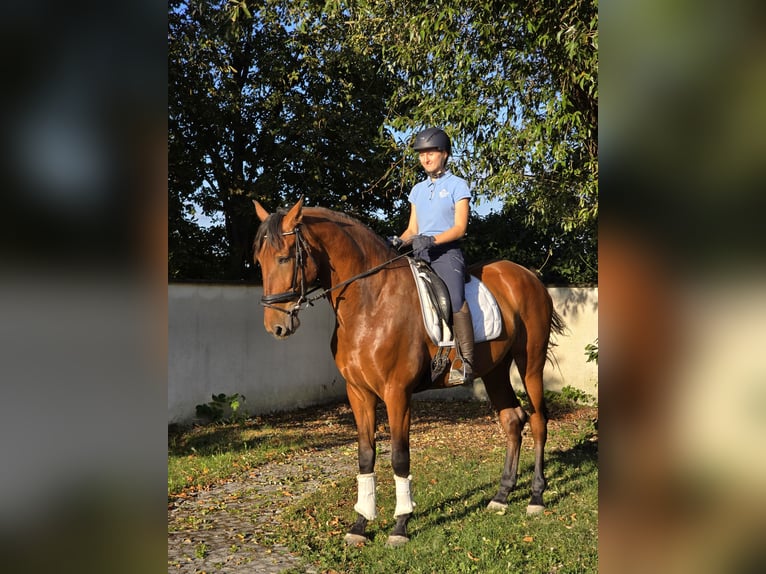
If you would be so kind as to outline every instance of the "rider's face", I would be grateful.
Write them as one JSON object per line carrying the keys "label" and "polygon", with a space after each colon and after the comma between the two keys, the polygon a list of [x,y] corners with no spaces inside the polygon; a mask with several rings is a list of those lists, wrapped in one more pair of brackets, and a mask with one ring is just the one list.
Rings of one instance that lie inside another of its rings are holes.
{"label": "rider's face", "polygon": [[435,172],[442,168],[447,156],[447,152],[438,150],[434,148],[435,149],[424,150],[419,152],[419,159],[421,164],[427,173]]}

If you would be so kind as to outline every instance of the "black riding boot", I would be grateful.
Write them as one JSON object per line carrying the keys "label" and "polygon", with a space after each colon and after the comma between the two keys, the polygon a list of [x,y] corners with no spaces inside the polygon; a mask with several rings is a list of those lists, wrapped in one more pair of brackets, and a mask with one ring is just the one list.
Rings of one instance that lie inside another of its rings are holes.
{"label": "black riding boot", "polygon": [[471,313],[467,303],[464,303],[460,310],[453,314],[453,327],[455,338],[457,345],[457,355],[461,360],[461,364],[459,369],[454,369],[454,363],[448,379],[448,386],[464,384],[470,384],[474,378],[473,372],[474,354],[474,337]]}

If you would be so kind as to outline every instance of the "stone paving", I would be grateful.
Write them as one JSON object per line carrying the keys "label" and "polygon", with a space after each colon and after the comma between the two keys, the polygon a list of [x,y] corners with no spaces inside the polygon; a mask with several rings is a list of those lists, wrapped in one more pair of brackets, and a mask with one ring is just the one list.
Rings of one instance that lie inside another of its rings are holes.
{"label": "stone paving", "polygon": [[178,499],[170,504],[168,510],[168,574],[245,574],[275,574],[287,571],[294,573],[302,572],[315,574],[317,570],[289,552],[287,548],[270,542],[278,526],[277,520],[284,507],[295,502],[296,498],[307,495],[341,475],[349,475],[356,472],[356,442],[345,445],[295,454],[282,461],[263,465],[247,481],[232,482],[216,486],[185,499]]}

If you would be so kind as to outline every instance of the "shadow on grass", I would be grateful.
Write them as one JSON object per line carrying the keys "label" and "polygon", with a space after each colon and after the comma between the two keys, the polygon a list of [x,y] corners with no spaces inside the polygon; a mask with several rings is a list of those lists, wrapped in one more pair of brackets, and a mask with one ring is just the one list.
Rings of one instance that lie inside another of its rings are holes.
{"label": "shadow on grass", "polygon": [[[486,508],[489,498],[485,498],[486,493],[492,490],[498,485],[491,481],[485,481],[454,495],[426,508],[420,508],[416,509],[417,530],[422,530],[436,526],[457,521],[482,509]],[[445,513],[444,508],[456,506],[461,510]],[[465,500],[476,498],[476,501],[470,504],[465,504]]]}
{"label": "shadow on grass", "polygon": [[556,489],[549,489],[546,493],[546,504],[555,505],[570,495],[582,493],[588,486],[588,481],[593,480],[593,472],[598,466],[598,442],[586,440],[578,443],[568,449],[554,451],[546,454],[546,461],[547,477],[549,486],[555,481]]}
{"label": "shadow on grass", "polygon": [[[346,401],[287,412],[257,416],[239,424],[227,424],[215,423],[203,426],[168,429],[168,451],[171,456],[185,456],[194,452],[199,454],[236,453],[259,448],[269,448],[286,451],[327,449],[347,445],[355,448],[357,435],[353,415]],[[416,432],[419,427],[446,425],[461,423],[494,424],[495,414],[486,402],[472,401],[416,401],[413,406],[411,430]],[[583,462],[583,457],[592,457],[595,463],[597,458],[597,445],[585,442],[567,451],[546,452],[546,460],[550,463],[561,462],[560,468],[575,467]],[[385,406],[381,402],[376,409],[378,439],[385,442],[388,422]],[[575,410],[556,405],[550,414],[552,420],[565,416]],[[503,447],[504,439],[498,429],[498,440],[496,446]],[[498,467],[498,482],[502,468]],[[528,471],[522,466],[521,474]]]}
{"label": "shadow on grass", "polygon": [[222,452],[237,453],[258,448],[267,448],[291,450],[314,449],[325,449],[356,442],[356,432],[353,416],[347,403],[336,403],[287,412],[252,417],[241,423],[211,423],[204,425],[168,428],[168,453],[173,456],[184,456],[195,452],[201,454],[214,454]]}
{"label": "shadow on grass", "polygon": [[[592,486],[594,468],[597,466],[597,445],[586,442],[574,446],[567,450],[550,453],[546,457],[547,476],[549,487],[544,496],[547,507],[553,508],[569,496],[583,494]],[[502,466],[497,467],[497,480],[486,480],[476,484],[470,484],[468,479],[464,489],[427,507],[419,507],[417,511],[417,527],[421,530],[454,522],[481,510],[486,510],[487,505],[495,494],[499,485]],[[519,480],[507,499],[509,515],[517,508],[524,512],[531,495],[531,481],[533,473],[533,465],[522,459]],[[453,509],[449,513],[445,513],[445,508]],[[549,488],[555,483],[555,489]],[[466,505],[467,500],[473,501]]]}

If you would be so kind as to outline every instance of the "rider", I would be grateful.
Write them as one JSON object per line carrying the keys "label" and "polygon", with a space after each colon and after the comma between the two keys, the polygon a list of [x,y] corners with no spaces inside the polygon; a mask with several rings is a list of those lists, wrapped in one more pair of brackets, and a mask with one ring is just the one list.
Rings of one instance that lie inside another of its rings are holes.
{"label": "rider", "polygon": [[453,313],[453,326],[458,352],[463,364],[462,372],[453,368],[450,374],[449,385],[473,382],[474,338],[471,314],[465,298],[465,260],[458,241],[466,234],[471,195],[467,182],[449,171],[445,166],[451,153],[451,141],[445,132],[438,128],[429,128],[417,133],[413,147],[428,177],[414,186],[409,195],[411,210],[408,226],[399,239],[403,242],[411,242],[414,256],[428,262],[445,283],[449,291]]}

